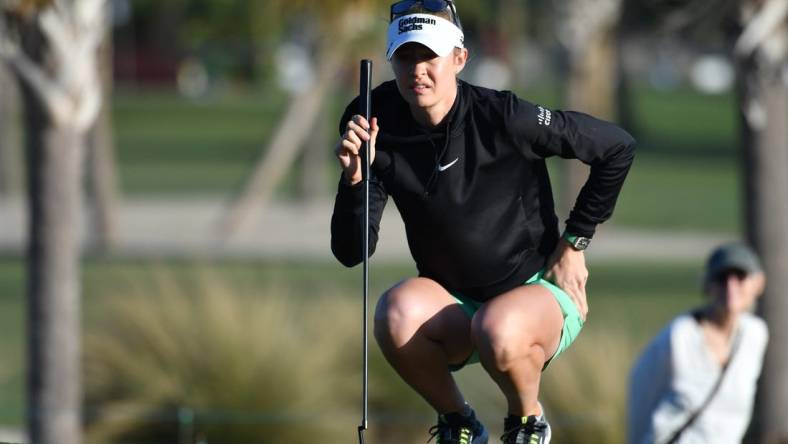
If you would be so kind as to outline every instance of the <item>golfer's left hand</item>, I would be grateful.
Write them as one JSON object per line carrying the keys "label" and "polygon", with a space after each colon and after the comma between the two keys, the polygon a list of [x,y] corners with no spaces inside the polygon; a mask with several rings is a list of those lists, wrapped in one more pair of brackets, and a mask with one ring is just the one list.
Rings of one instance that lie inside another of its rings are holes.
{"label": "golfer's left hand", "polygon": [[584,252],[576,250],[563,240],[559,240],[558,245],[548,261],[548,270],[544,278],[563,289],[570,296],[577,307],[581,317],[585,323],[585,321],[588,309],[585,286],[588,278],[588,272],[585,263]]}

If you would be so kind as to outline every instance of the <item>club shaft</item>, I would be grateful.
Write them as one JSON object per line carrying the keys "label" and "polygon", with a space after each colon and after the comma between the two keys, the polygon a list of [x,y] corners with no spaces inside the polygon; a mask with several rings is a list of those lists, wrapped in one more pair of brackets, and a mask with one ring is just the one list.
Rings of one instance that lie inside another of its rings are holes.
{"label": "club shaft", "polygon": [[[362,412],[363,410],[362,422],[359,428],[359,440],[363,444],[363,431],[367,428],[368,420],[368,303],[369,277],[369,189],[370,167],[370,142],[364,140],[361,152],[364,201],[363,270],[363,358]],[[371,103],[372,61],[368,60],[362,60],[361,65],[360,88],[360,114],[370,123]]]}

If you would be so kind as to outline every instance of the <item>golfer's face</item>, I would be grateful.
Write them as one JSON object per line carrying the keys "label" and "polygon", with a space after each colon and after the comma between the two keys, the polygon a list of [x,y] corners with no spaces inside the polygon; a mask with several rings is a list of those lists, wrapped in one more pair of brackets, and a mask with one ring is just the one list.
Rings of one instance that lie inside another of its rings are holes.
{"label": "golfer's face", "polygon": [[451,96],[456,87],[456,79],[457,67],[455,57],[452,53],[445,57],[440,57],[427,47],[418,43],[407,43],[396,51],[391,61],[398,88],[402,96],[409,104],[423,108],[429,108]]}

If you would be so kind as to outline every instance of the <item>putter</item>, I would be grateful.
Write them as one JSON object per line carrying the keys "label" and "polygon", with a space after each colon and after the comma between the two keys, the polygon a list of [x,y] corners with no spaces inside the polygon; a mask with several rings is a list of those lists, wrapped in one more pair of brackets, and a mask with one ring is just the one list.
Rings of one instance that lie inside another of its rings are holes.
{"label": "putter", "polygon": [[[361,153],[364,202],[363,278],[363,358],[362,421],[358,428],[359,442],[364,444],[364,432],[367,428],[368,420],[368,300],[369,266],[369,205],[370,145],[369,141],[363,141]],[[372,60],[361,60],[360,91],[360,114],[370,123],[371,103]]]}

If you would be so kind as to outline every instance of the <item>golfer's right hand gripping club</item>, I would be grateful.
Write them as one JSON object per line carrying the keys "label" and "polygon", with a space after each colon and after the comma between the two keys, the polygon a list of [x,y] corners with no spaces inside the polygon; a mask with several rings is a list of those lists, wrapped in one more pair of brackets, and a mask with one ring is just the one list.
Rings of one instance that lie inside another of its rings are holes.
{"label": "golfer's right hand gripping club", "polygon": [[[363,356],[362,421],[358,428],[359,440],[360,444],[364,444],[364,432],[367,428],[368,418],[368,327],[367,323],[368,315],[369,249],[369,212],[370,140],[363,140],[361,153],[364,206],[363,283]],[[372,60],[362,60],[360,72],[360,114],[370,123],[371,105]]]}

